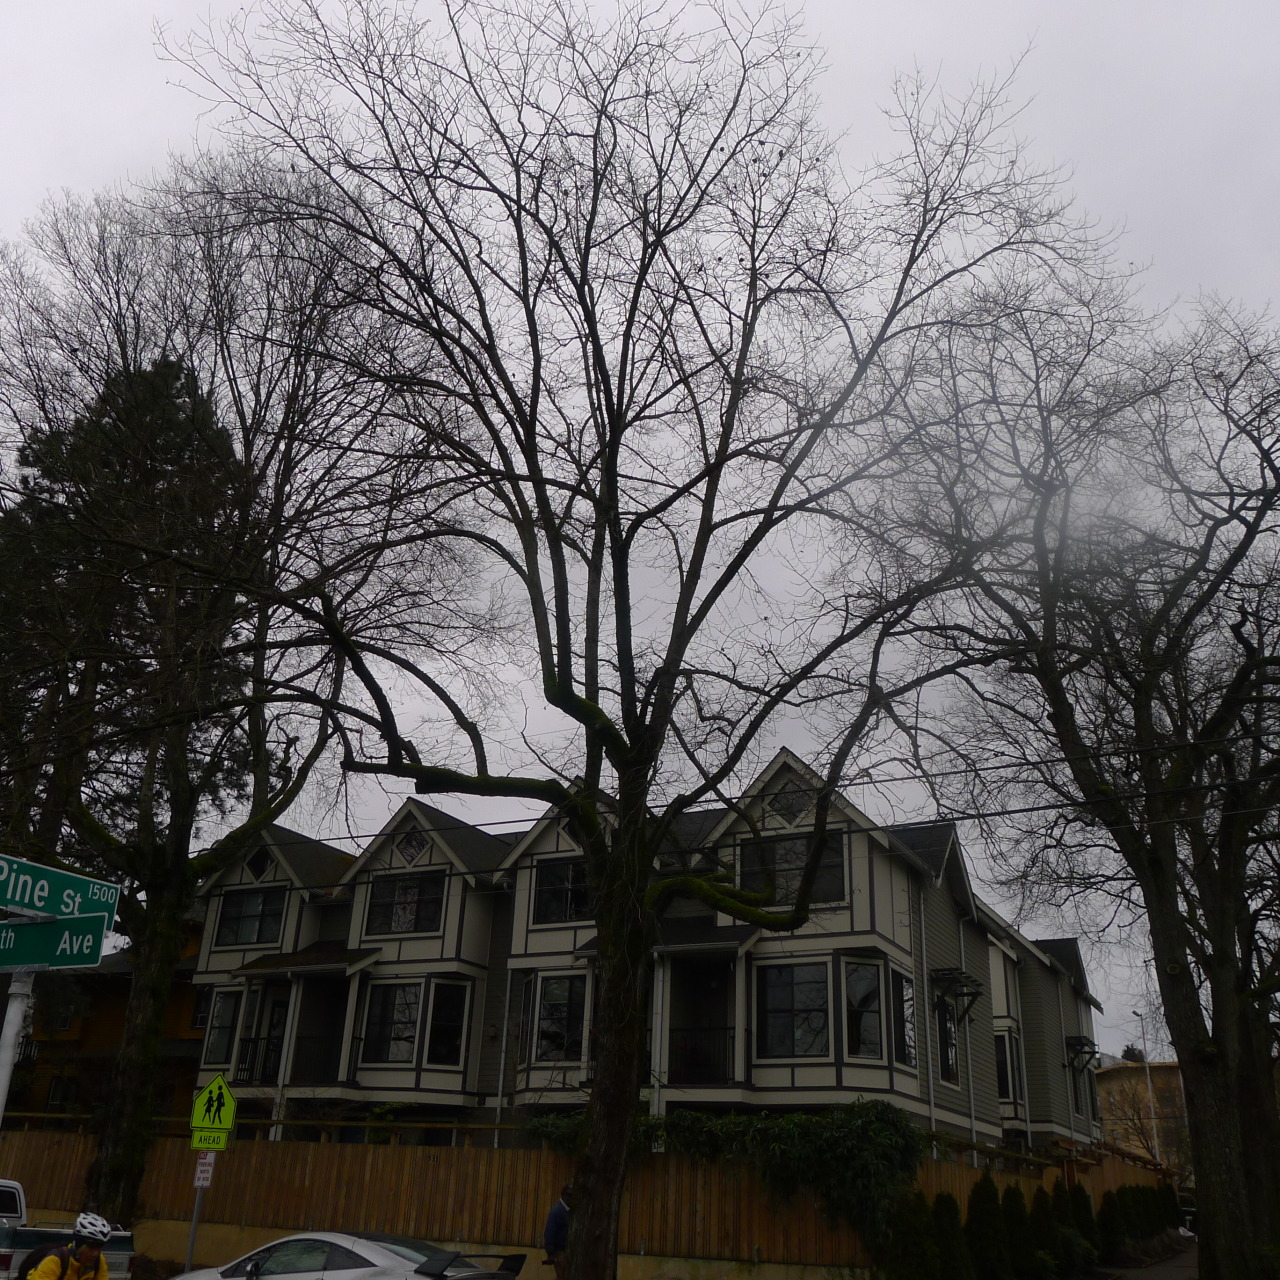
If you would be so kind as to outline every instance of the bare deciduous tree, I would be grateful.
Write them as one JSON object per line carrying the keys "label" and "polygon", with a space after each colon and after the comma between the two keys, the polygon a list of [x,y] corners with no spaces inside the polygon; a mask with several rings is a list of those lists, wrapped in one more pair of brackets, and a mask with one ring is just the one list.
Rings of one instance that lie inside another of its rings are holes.
{"label": "bare deciduous tree", "polygon": [[1280,723],[1276,718],[1280,592],[1276,540],[1280,527],[1280,343],[1264,326],[1209,307],[1195,332],[1161,348],[1141,332],[1119,296],[1081,291],[1073,297],[1044,297],[1041,313],[935,345],[933,389],[918,378],[912,416],[935,460],[931,507],[918,509],[920,535],[947,545],[988,542],[966,609],[965,652],[1016,647],[1010,660],[963,676],[967,691],[943,722],[926,727],[926,773],[961,756],[967,772],[947,797],[954,810],[984,812],[1009,882],[1033,905],[1060,906],[1073,896],[1105,901],[1121,919],[1142,917],[1149,933],[1166,1022],[1183,1074],[1201,1216],[1202,1274],[1213,1278],[1274,1276],[1280,1241],[1280,1127],[1275,1088],[1277,996],[1280,984],[1275,813],[1280,794]]}
{"label": "bare deciduous tree", "polygon": [[[884,410],[899,398],[912,347],[930,330],[998,312],[1006,280],[1054,270],[1092,246],[1065,218],[1050,180],[1026,167],[1006,131],[1001,93],[983,89],[954,104],[905,85],[898,106],[904,153],[849,191],[813,118],[812,54],[789,21],[708,8],[627,10],[608,22],[575,5],[447,3],[421,23],[408,5],[330,5],[267,2],[253,27],[238,24],[178,54],[230,116],[229,131],[267,164],[303,175],[310,190],[240,192],[245,214],[305,227],[321,253],[339,252],[351,300],[406,337],[384,361],[330,343],[328,357],[416,403],[418,444],[441,481],[422,508],[421,539],[468,547],[479,591],[501,593],[515,613],[514,664],[562,734],[517,758],[491,709],[411,645],[363,645],[319,595],[310,605],[364,686],[366,712],[346,721],[381,735],[346,736],[346,769],[409,779],[419,791],[521,796],[562,807],[586,855],[598,925],[596,1060],[568,1268],[575,1280],[612,1275],[628,1139],[641,1082],[650,950],[658,916],[671,894],[697,894],[739,917],[784,930],[804,920],[822,821],[794,911],[774,907],[719,876],[655,878],[655,857],[674,816],[705,798],[724,795],[779,718],[838,688],[857,699],[830,752],[831,780],[875,737],[894,702],[940,674],[901,646],[919,606],[960,579],[970,554],[905,543],[852,584],[832,586],[837,546],[849,552],[890,509],[882,495],[911,463]],[[455,726],[453,738],[420,734],[397,710],[387,678],[408,682]]]}

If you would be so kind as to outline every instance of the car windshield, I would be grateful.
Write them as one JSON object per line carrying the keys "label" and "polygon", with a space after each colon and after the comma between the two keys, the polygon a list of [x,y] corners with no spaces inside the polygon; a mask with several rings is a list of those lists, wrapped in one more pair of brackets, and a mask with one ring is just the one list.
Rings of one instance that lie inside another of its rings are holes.
{"label": "car windshield", "polygon": [[416,1265],[428,1260],[455,1256],[455,1251],[448,1250],[419,1239],[401,1236],[374,1234],[362,1234],[354,1237],[375,1243]]}

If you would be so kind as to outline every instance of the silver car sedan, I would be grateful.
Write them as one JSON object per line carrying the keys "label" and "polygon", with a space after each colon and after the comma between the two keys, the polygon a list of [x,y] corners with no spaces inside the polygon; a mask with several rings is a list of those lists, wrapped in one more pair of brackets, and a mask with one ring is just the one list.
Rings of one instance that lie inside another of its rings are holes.
{"label": "silver car sedan", "polygon": [[512,1280],[524,1264],[526,1254],[464,1256],[459,1253],[415,1238],[373,1233],[312,1232],[287,1237],[256,1250],[220,1268],[209,1268],[189,1272],[179,1280],[265,1280],[269,1277],[280,1277],[284,1280],[411,1280],[415,1277],[438,1277],[444,1280]]}

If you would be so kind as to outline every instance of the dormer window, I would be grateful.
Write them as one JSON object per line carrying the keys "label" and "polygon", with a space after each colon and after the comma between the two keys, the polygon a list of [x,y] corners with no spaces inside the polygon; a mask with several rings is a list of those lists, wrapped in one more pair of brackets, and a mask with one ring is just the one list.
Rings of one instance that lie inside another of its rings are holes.
{"label": "dormer window", "polygon": [[245,862],[245,867],[255,881],[260,881],[270,872],[274,865],[274,860],[265,848],[260,848]]}
{"label": "dormer window", "polygon": [[242,890],[229,892],[223,896],[215,945],[220,946],[250,946],[273,944],[280,938],[285,906],[286,890],[280,888],[268,890]]}
{"label": "dormer window", "polygon": [[414,828],[403,833],[397,837],[395,844],[396,849],[406,865],[412,866],[428,848],[430,843],[427,833],[419,828]]}
{"label": "dormer window", "polygon": [[365,931],[367,935],[427,933],[439,932],[441,926],[447,873],[441,870],[401,876],[382,876],[372,881]]}
{"label": "dormer window", "polygon": [[[809,837],[797,835],[747,842],[741,848],[740,886],[748,891],[770,895],[770,905],[789,906],[795,903],[809,851]],[[809,899],[811,905],[844,901],[846,896],[842,838],[836,834],[830,834],[825,838]]]}

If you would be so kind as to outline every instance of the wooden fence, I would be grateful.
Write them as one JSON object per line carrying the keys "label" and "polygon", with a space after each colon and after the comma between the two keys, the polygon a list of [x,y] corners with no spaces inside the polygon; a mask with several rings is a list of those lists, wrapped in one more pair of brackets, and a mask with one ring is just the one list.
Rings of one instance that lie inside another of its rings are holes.
{"label": "wooden fence", "polygon": [[[219,1156],[213,1184],[203,1200],[204,1222],[290,1231],[335,1228],[404,1234],[437,1240],[513,1246],[534,1246],[547,1208],[570,1172],[570,1161],[549,1151],[240,1140]],[[853,1231],[827,1222],[816,1204],[801,1197],[784,1206],[771,1201],[748,1169],[678,1156],[657,1155],[639,1162],[629,1177],[619,1231],[623,1253],[833,1266],[866,1265],[865,1252]],[[0,1134],[0,1175],[22,1181],[32,1205],[71,1212],[77,1210],[97,1140],[89,1134],[7,1131]],[[141,1192],[142,1214],[151,1219],[183,1220],[192,1214],[194,1155],[186,1139],[163,1137],[154,1142]],[[1070,1174],[1088,1185],[1096,1201],[1110,1186],[1156,1181],[1154,1171],[1110,1156],[1094,1167],[1074,1165]],[[918,1185],[930,1196],[947,1190],[963,1204],[982,1171],[969,1164],[930,1160],[922,1168]],[[1018,1183],[1029,1197],[1039,1185],[1051,1186],[1063,1171],[1052,1167],[1034,1171],[993,1171],[998,1184]]]}

